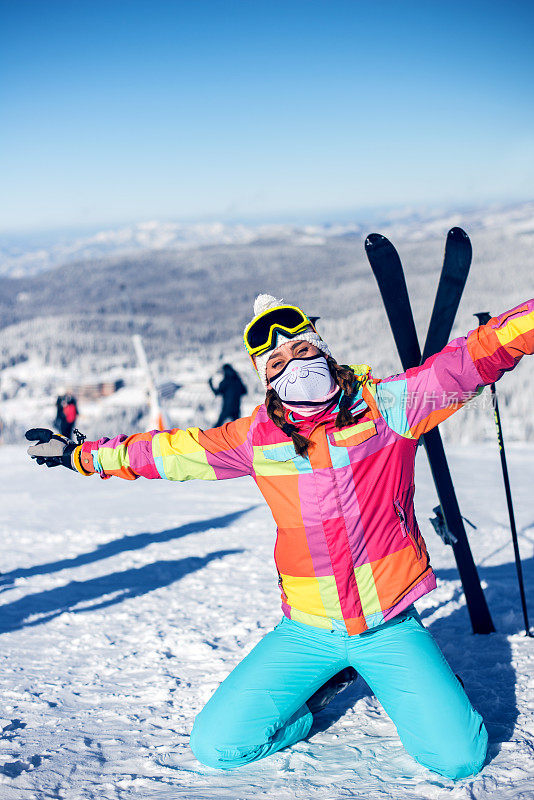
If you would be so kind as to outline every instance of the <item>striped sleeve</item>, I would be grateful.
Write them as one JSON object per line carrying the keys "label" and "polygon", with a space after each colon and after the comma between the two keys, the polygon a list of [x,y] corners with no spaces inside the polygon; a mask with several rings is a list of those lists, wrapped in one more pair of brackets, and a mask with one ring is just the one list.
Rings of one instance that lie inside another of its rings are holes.
{"label": "striped sleeve", "polygon": [[193,479],[218,480],[250,475],[252,468],[252,447],[249,440],[249,432],[258,409],[252,415],[206,431],[195,428],[184,430],[151,431],[128,436],[120,435],[110,439],[105,437],[93,442],[86,441],[76,449],[73,461],[79,472],[86,475],[97,473],[103,478],[114,476],[133,481],[139,477],[184,481]]}
{"label": "striped sleeve", "polygon": [[416,439],[439,424],[476,395],[484,386],[496,382],[505,372],[514,368],[523,356],[534,352],[534,300],[530,300],[496,317],[462,337],[453,340],[440,352],[430,357],[420,366],[409,369],[405,372],[382,381],[376,386],[376,398],[378,409],[390,427],[403,436]]}

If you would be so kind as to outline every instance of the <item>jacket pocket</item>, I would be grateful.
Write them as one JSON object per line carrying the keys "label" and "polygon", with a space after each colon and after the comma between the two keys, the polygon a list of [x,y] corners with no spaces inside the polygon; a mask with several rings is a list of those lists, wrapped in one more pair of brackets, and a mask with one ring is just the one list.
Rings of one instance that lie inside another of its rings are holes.
{"label": "jacket pocket", "polygon": [[282,462],[297,458],[298,457],[293,443],[284,444],[286,443],[273,446],[264,446],[262,449],[262,453],[265,458],[272,461],[278,461]]}
{"label": "jacket pocket", "polygon": [[273,477],[287,475],[293,475],[310,472],[312,471],[309,459],[298,455],[295,450],[293,442],[279,444],[254,447],[253,468],[256,475],[262,477]]}
{"label": "jacket pocket", "polygon": [[329,440],[334,446],[343,447],[348,447],[357,445],[376,435],[377,431],[375,423],[371,420],[366,420],[352,425],[329,434]]}
{"label": "jacket pocket", "polygon": [[412,545],[418,559],[421,559],[422,553],[421,545],[418,537],[415,531],[413,531],[409,523],[407,514],[404,505],[398,500],[394,500],[395,511],[399,519],[403,537],[408,538]]}

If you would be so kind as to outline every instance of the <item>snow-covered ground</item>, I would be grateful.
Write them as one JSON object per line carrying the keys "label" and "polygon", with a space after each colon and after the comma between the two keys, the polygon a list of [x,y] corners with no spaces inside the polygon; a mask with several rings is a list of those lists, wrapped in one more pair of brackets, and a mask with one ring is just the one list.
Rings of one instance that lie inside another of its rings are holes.
{"label": "snow-covered ground", "polygon": [[500,227],[510,238],[520,236],[532,237],[534,233],[534,201],[501,205],[462,208],[404,207],[345,215],[346,221],[295,223],[265,223],[259,224],[227,223],[216,220],[202,223],[186,223],[175,221],[150,220],[120,227],[86,232],[64,231],[4,236],[0,239],[0,273],[14,278],[38,274],[63,264],[116,255],[134,255],[145,251],[168,250],[183,251],[223,244],[247,244],[275,239],[301,245],[323,245],[327,239],[360,236],[378,223],[385,234],[396,239],[422,241],[455,225],[485,231]]}
{"label": "snow-covered ground", "polygon": [[[131,800],[218,799],[335,800],[343,798],[418,800],[425,798],[525,800],[534,796],[533,739],[534,640],[525,638],[496,444],[448,449],[463,513],[478,527],[468,533],[498,633],[473,637],[451,551],[435,536],[428,520],[436,500],[423,452],[418,456],[417,510],[438,578],[438,588],[416,605],[485,720],[491,740],[488,762],[479,776],[455,783],[425,770],[404,752],[392,724],[361,678],[320,714],[308,739],[263,761],[230,773],[217,772],[197,763],[187,745],[193,719],[221,680],[279,619],[279,601],[272,555],[275,534],[271,517],[252,481],[176,484],[161,482],[84,479],[63,469],[47,470],[30,462],[19,445],[0,448],[1,524],[0,627],[0,800]],[[534,503],[532,497],[534,458],[532,447],[514,445],[508,454],[530,611],[534,619]]]}

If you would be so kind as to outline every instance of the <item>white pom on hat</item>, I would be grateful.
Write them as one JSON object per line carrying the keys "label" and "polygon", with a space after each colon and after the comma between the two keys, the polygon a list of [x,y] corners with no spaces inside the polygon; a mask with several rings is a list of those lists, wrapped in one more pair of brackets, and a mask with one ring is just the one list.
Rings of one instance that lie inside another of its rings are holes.
{"label": "white pom on hat", "polygon": [[283,298],[277,299],[273,296],[269,294],[261,294],[256,297],[254,304],[254,313],[253,311],[255,317],[267,310],[284,304]]}
{"label": "white pom on hat", "polygon": [[[285,304],[283,299],[278,299],[269,294],[261,294],[256,297],[254,304],[254,316],[253,318],[272,308]],[[311,327],[306,330],[296,335],[296,339],[307,341],[314,345],[326,356],[332,356],[330,349],[320,336]],[[266,391],[267,389],[266,366],[271,350],[254,358],[254,363],[259,377]],[[278,333],[272,350],[286,342],[291,341],[291,338]]]}

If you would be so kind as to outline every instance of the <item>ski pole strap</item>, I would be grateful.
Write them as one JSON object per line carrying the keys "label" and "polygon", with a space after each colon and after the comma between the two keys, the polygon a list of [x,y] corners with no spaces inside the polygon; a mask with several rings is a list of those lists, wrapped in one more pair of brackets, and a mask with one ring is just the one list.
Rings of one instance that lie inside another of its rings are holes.
{"label": "ski pole strap", "polygon": [[447,526],[441,506],[437,505],[433,510],[436,516],[430,519],[430,521],[433,526],[436,533],[446,545],[450,545],[457,544],[458,540]]}
{"label": "ski pole strap", "polygon": [[78,444],[75,448],[73,452],[72,451],[71,461],[73,468],[81,474],[85,476],[88,476],[94,473],[92,473],[87,471],[82,465],[81,460],[82,448],[82,444]]}
{"label": "ski pole strap", "polygon": [[80,432],[78,428],[74,428],[73,432],[72,432],[75,437],[76,435],[76,444],[79,445],[83,444],[86,440],[86,436]]}

